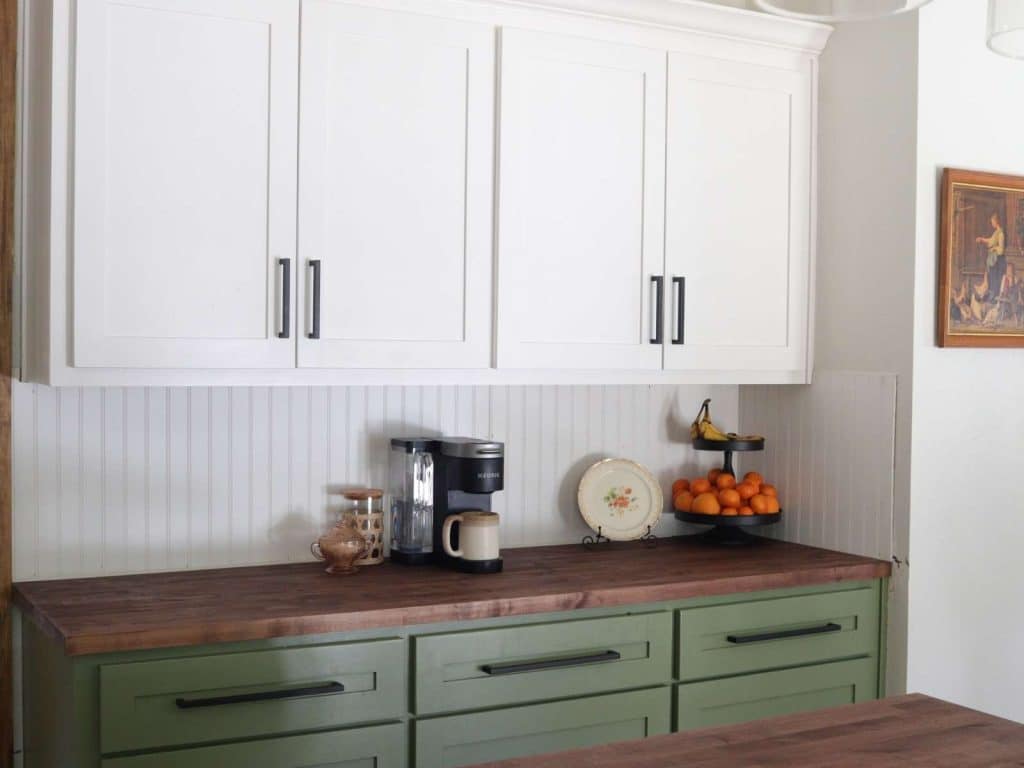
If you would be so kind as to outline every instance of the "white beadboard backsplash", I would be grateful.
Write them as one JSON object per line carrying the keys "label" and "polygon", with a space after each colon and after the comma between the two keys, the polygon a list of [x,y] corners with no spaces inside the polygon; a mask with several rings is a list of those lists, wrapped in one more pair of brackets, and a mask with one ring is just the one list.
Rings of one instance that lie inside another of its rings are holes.
{"label": "white beadboard backsplash", "polygon": [[743,431],[768,435],[766,451],[745,456],[744,470],[757,470],[778,485],[785,512],[783,522],[765,531],[776,538],[888,560],[893,556],[893,507],[896,395],[897,377],[889,374],[818,371],[811,386],[752,386],[740,388],[740,421]]}
{"label": "white beadboard backsplash", "polygon": [[[330,490],[349,485],[385,485],[389,437],[418,434],[471,435],[506,442],[506,489],[495,496],[495,509],[502,514],[502,547],[577,542],[588,530],[578,515],[574,494],[584,468],[606,456],[630,457],[650,467],[666,489],[675,477],[703,473],[718,460],[715,454],[696,454],[688,445],[688,425],[704,397],[714,398],[714,415],[723,425],[737,424],[739,388],[687,386],[200,388],[56,388],[13,382],[14,529],[14,577],[23,580],[308,560],[310,540],[332,519]],[[683,529],[667,514],[656,531],[664,536]]]}

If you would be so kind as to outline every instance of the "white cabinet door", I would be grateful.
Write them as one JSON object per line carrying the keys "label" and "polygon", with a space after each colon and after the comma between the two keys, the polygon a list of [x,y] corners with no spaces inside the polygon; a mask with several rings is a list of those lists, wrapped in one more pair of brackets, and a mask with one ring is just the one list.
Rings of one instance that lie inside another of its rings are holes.
{"label": "white cabinet door", "polygon": [[294,279],[298,56],[298,9],[293,3],[264,0],[78,0],[74,116],[73,366],[152,368],[279,368],[295,366],[294,316],[287,323],[291,338],[281,338],[285,307],[281,259],[290,263]]}
{"label": "white cabinet door", "polygon": [[665,52],[523,30],[503,30],[501,55],[497,362],[500,368],[661,369],[662,350],[651,315],[656,303],[654,278],[663,274],[665,106]]}
{"label": "white cabinet door", "polygon": [[303,2],[299,226],[299,252],[304,274],[299,284],[303,317],[298,359],[300,367],[375,368],[487,368],[491,363],[494,76],[496,33],[494,27],[324,0]]}
{"label": "white cabinet door", "polygon": [[670,286],[666,308],[670,338],[666,341],[665,368],[676,370],[733,371],[802,371],[807,365],[810,254],[811,74],[723,60],[673,53],[669,56],[667,189],[666,278]]}

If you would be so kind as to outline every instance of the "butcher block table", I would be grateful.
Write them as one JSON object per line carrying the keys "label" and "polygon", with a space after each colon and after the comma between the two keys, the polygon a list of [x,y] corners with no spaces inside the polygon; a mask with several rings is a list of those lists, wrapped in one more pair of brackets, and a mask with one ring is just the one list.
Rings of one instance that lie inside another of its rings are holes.
{"label": "butcher block table", "polygon": [[485,764],[487,768],[651,768],[682,766],[686,768],[818,768],[880,768],[916,766],[932,768],[991,768],[997,766],[1024,766],[1024,726],[920,694],[914,694],[808,713],[778,717],[756,723],[718,727],[541,756]]}

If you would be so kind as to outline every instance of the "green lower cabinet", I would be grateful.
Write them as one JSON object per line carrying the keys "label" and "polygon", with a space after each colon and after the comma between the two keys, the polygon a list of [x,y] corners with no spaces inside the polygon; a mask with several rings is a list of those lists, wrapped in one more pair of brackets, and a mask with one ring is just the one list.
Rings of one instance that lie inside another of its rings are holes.
{"label": "green lower cabinet", "polygon": [[878,662],[876,657],[859,659],[680,685],[677,689],[677,731],[738,723],[769,717],[821,709],[875,699],[878,694]]}
{"label": "green lower cabinet", "polygon": [[[105,754],[168,748],[176,746],[249,739],[399,719],[407,713],[406,642],[401,639],[383,639],[369,642],[338,643],[238,653],[197,655],[185,658],[160,659],[100,665],[99,670],[100,731],[101,751]],[[289,696],[305,690],[307,695]]]}
{"label": "green lower cabinet", "polygon": [[758,600],[742,603],[685,608],[678,611],[679,635],[677,659],[679,679],[685,682],[871,655],[879,643],[880,584],[875,582],[858,587],[835,592]]}
{"label": "green lower cabinet", "polygon": [[104,759],[101,764],[102,768],[405,768],[408,762],[407,727],[403,722],[357,729],[278,738],[227,745],[168,751],[139,756]]}
{"label": "green lower cabinet", "polygon": [[412,639],[416,673],[414,705],[417,715],[429,715],[507,706],[554,699],[565,699],[665,684],[672,675],[673,617],[669,611],[612,617],[419,636]]}
{"label": "green lower cabinet", "polygon": [[454,768],[484,762],[573,749],[667,733],[670,729],[671,688],[656,689],[590,697],[568,701],[422,720],[415,723],[416,768]]}

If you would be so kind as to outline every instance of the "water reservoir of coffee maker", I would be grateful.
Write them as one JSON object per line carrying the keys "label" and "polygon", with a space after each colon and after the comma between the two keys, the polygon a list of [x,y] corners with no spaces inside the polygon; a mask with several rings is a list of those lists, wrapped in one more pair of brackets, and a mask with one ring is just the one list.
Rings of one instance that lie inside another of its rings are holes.
{"label": "water reservoir of coffee maker", "polygon": [[392,438],[389,465],[389,487],[391,518],[391,535],[390,556],[393,561],[408,564],[426,564],[430,562],[433,548],[434,490],[435,467],[432,452],[438,445],[437,441],[426,438]]}

